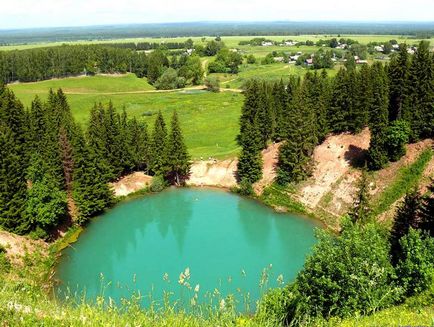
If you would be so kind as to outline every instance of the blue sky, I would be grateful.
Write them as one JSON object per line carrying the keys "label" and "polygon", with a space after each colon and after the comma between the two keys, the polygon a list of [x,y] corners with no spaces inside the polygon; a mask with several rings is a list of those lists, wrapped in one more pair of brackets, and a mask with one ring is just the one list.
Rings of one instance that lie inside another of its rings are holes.
{"label": "blue sky", "polygon": [[434,0],[308,0],[304,1],[284,0],[154,0],[19,0],[13,1],[1,0],[0,29],[13,28],[67,26],[114,24],[201,21],[264,21],[281,20],[304,21],[434,21]]}

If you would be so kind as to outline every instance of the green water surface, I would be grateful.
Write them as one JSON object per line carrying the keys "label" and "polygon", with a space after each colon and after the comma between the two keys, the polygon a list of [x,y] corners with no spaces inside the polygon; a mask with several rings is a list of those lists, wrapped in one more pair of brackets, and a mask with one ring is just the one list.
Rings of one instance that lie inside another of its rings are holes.
{"label": "green water surface", "polygon": [[[61,282],[56,291],[63,296],[65,292],[81,294],[84,290],[89,301],[100,295],[120,303],[121,298],[129,298],[134,291],[144,296],[143,305],[148,307],[151,299],[157,304],[162,302],[164,291],[171,293],[170,299],[182,305],[189,303],[197,289],[199,303],[219,303],[226,295],[233,294],[238,308],[245,309],[248,302],[252,307],[266,287],[274,287],[279,285],[278,279],[287,282],[293,280],[303,264],[314,243],[314,224],[309,220],[292,215],[277,213],[255,201],[219,190],[194,189],[170,189],[158,194],[146,196],[120,204],[100,217],[93,220],[76,242],[64,251],[56,270],[57,277]],[[190,278],[185,280],[187,285],[179,284],[179,276],[188,267],[190,272]]]}

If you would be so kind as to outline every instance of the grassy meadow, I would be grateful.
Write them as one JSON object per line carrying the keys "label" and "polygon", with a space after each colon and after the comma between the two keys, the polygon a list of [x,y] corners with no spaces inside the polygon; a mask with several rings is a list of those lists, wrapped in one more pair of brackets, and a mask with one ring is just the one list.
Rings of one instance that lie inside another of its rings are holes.
{"label": "grassy meadow", "polygon": [[50,88],[55,89],[61,87],[67,95],[74,116],[80,124],[86,125],[88,120],[90,111],[95,103],[107,103],[111,101],[118,110],[125,108],[129,116],[133,116],[147,123],[152,128],[157,112],[161,110],[168,124],[173,111],[177,109],[191,157],[195,159],[212,157],[221,158],[234,157],[238,152],[238,147],[235,140],[238,130],[238,120],[243,100],[241,93],[231,92],[212,93],[198,90],[177,90],[169,92],[158,92],[152,91],[153,87],[148,84],[145,79],[140,79],[131,74],[119,76],[101,76],[68,78],[60,80],[51,80],[33,83],[17,83],[9,86],[20,100],[28,107],[37,94],[41,99],[46,99]]}
{"label": "grassy meadow", "polygon": [[[335,37],[338,38],[342,37],[354,39],[364,44],[375,41],[380,42],[395,39],[400,43],[417,44],[421,39],[417,39],[409,38],[409,36],[391,35],[351,35],[347,34],[333,35],[326,35],[319,34],[315,35],[305,35],[267,36],[261,36],[274,41],[281,41],[285,39],[291,39],[295,41],[302,41],[311,40],[315,42],[321,39],[326,39]],[[95,44],[108,43],[151,42],[183,42],[190,38],[188,37],[162,38],[153,38],[147,37],[145,38],[129,38],[119,39],[97,40],[83,40],[64,42],[51,42],[37,43],[17,44],[2,46],[0,46],[0,50],[9,50],[20,49],[18,50],[41,47],[58,46],[64,44]],[[236,47],[245,50],[262,52],[262,48],[263,48],[269,52],[274,50],[273,47],[262,47],[240,46],[238,44],[240,41],[249,40],[255,37],[262,37],[260,36],[223,36],[222,39],[228,47]],[[190,37],[196,43],[205,43],[210,40],[215,38],[212,36],[208,36],[204,37]],[[295,49],[298,47],[284,47],[288,49]],[[434,39],[430,40],[431,45],[434,45]]]}

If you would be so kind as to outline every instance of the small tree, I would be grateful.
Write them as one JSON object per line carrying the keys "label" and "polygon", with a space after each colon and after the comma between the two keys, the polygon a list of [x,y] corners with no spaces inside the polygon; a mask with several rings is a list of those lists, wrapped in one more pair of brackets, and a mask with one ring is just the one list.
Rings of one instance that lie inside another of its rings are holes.
{"label": "small tree", "polygon": [[207,90],[211,92],[218,93],[220,90],[220,83],[219,79],[213,76],[208,76],[205,80],[205,85]]}
{"label": "small tree", "polygon": [[354,204],[352,209],[349,215],[353,222],[366,222],[369,217],[371,212],[369,190],[369,181],[368,181],[366,169],[364,169],[361,176],[359,181],[358,190]]}
{"label": "small tree", "polygon": [[401,120],[396,120],[386,129],[386,147],[388,151],[388,156],[391,161],[398,161],[401,157],[405,155],[406,151],[405,145],[409,142],[409,138],[411,131],[409,123],[405,121]]}
{"label": "small tree", "polygon": [[427,289],[434,282],[434,238],[417,230],[410,228],[409,233],[403,237],[400,241],[401,250],[400,259],[397,269],[399,279],[401,285],[404,289],[407,296],[417,294]]}

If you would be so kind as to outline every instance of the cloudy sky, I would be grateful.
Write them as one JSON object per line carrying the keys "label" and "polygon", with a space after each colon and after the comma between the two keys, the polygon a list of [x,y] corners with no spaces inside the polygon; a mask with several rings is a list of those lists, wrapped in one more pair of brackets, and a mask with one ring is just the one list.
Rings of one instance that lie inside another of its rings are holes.
{"label": "cloudy sky", "polygon": [[326,20],[353,21],[434,21],[434,0],[338,0],[310,0],[306,1],[294,0],[138,0],[18,0],[11,1],[0,0],[1,4],[0,21],[0,29],[36,27],[72,26],[111,24],[204,21],[269,21],[273,20],[310,21]]}

